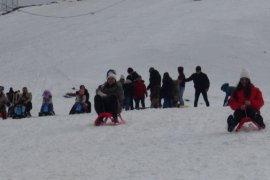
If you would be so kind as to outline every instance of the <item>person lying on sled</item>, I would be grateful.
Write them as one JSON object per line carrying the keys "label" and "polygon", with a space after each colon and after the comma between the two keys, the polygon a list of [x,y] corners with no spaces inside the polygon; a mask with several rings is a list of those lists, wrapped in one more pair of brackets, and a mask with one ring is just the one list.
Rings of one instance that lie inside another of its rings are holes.
{"label": "person lying on sled", "polygon": [[240,80],[235,90],[229,100],[229,106],[234,110],[234,114],[229,116],[227,120],[228,126],[228,132],[232,132],[236,126],[241,120],[241,119],[245,117],[249,117],[255,121],[258,125],[260,128],[264,129],[265,127],[262,116],[261,117],[260,110],[261,108],[264,104],[264,102],[262,94],[259,88],[255,87],[251,82],[249,73],[247,70],[243,69],[240,75]]}
{"label": "person lying on sled", "polygon": [[[122,105],[124,97],[124,94],[123,89],[121,83],[117,81],[116,72],[113,70],[109,70],[107,73],[107,80],[104,84],[99,86],[96,91],[96,94],[94,98],[94,103],[95,111],[96,111],[98,115],[103,112],[110,112],[112,115],[114,123],[118,123],[118,114],[120,114],[122,109]],[[96,121],[96,125],[100,125],[104,119],[100,119]]]}

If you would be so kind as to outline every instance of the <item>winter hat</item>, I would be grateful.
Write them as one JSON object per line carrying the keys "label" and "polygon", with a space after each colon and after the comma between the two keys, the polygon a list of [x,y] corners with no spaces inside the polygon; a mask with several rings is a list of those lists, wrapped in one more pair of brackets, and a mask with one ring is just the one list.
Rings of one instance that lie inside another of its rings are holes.
{"label": "winter hat", "polygon": [[196,66],[196,72],[200,72],[201,71],[201,67],[200,66]]}
{"label": "winter hat", "polygon": [[110,78],[114,78],[116,80],[117,79],[116,72],[115,70],[111,69],[109,71],[108,69],[107,75],[107,79]]}
{"label": "winter hat", "polygon": [[125,79],[124,75],[121,75],[120,77],[120,81],[122,79]]}
{"label": "winter hat", "polygon": [[246,69],[242,69],[241,73],[240,74],[240,78],[246,78],[250,80],[250,74],[248,70]]}

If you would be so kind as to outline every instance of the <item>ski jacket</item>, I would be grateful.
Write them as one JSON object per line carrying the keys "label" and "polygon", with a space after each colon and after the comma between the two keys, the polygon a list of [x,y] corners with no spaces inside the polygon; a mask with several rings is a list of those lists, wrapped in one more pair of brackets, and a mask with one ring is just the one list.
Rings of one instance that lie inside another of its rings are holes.
{"label": "ski jacket", "polygon": [[152,70],[150,73],[150,75],[149,82],[150,82],[148,86],[147,85],[147,89],[150,89],[151,91],[154,90],[155,87],[158,86],[160,87],[161,85],[161,77],[160,73],[156,70]]}
{"label": "ski jacket", "polygon": [[129,97],[133,96],[134,92],[134,88],[133,84],[131,80],[127,79],[122,85],[124,91],[124,95],[125,97]]}
{"label": "ski jacket", "polygon": [[139,74],[135,71],[134,71],[128,75],[127,78],[128,79],[132,81],[133,83],[139,76]]}
{"label": "ski jacket", "polygon": [[185,87],[185,74],[180,74],[178,77],[179,83],[179,87]]}
{"label": "ski jacket", "polygon": [[102,85],[100,85],[96,91],[96,94],[100,95],[100,93],[102,93],[104,94],[100,97],[106,98],[108,96],[116,96],[118,103],[117,101],[118,105],[118,113],[120,113],[122,109],[122,105],[124,98],[124,92],[122,86],[120,82],[116,82],[115,84],[111,85],[110,85],[106,82]]}
{"label": "ski jacket", "polygon": [[161,88],[161,98],[173,98],[174,83],[172,79],[169,77],[170,78],[163,79],[163,84]]}
{"label": "ski jacket", "polygon": [[32,93],[28,92],[27,93],[23,93],[20,95],[19,102],[22,103],[26,103],[31,102],[32,98]]}
{"label": "ski jacket", "polygon": [[237,93],[238,99],[236,99],[232,96],[230,97],[229,102],[230,107],[234,110],[236,110],[240,109],[242,105],[244,105],[246,100],[249,100],[251,103],[250,107],[255,109],[259,111],[260,109],[264,104],[264,102],[261,91],[260,92],[259,88],[258,88],[251,84],[251,95],[249,99],[246,99],[245,96],[244,89],[239,90],[239,91],[235,93]]}
{"label": "ski jacket", "polygon": [[144,81],[135,81],[134,86],[134,98],[143,98],[147,93],[146,87],[144,83]]}
{"label": "ski jacket", "polygon": [[79,95],[79,93],[76,97],[75,102],[77,103],[81,103],[85,104],[86,102],[86,95]]}
{"label": "ski jacket", "polygon": [[204,90],[209,89],[210,86],[210,82],[207,75],[205,73],[201,72],[199,73],[193,73],[190,77],[185,80],[187,82],[192,80],[194,83],[194,88],[197,90]]}

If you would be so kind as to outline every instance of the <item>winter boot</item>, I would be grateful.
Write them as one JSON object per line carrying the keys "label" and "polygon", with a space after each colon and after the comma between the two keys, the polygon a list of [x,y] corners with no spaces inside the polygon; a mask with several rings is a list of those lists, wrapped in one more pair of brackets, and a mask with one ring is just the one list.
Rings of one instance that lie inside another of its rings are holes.
{"label": "winter boot", "polygon": [[234,129],[236,125],[235,124],[234,119],[232,115],[230,115],[227,119],[228,128],[228,132],[232,132]]}

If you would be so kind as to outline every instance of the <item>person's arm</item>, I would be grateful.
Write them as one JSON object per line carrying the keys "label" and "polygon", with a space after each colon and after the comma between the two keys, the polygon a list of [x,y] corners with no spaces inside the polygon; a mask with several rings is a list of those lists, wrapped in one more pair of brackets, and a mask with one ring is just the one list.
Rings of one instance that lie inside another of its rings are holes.
{"label": "person's arm", "polygon": [[189,78],[185,79],[185,82],[188,82],[193,80],[194,78],[194,74],[192,74]]}
{"label": "person's arm", "polygon": [[258,89],[257,89],[255,98],[250,100],[250,105],[256,109],[259,110],[264,104],[263,96],[262,95],[261,91]]}

